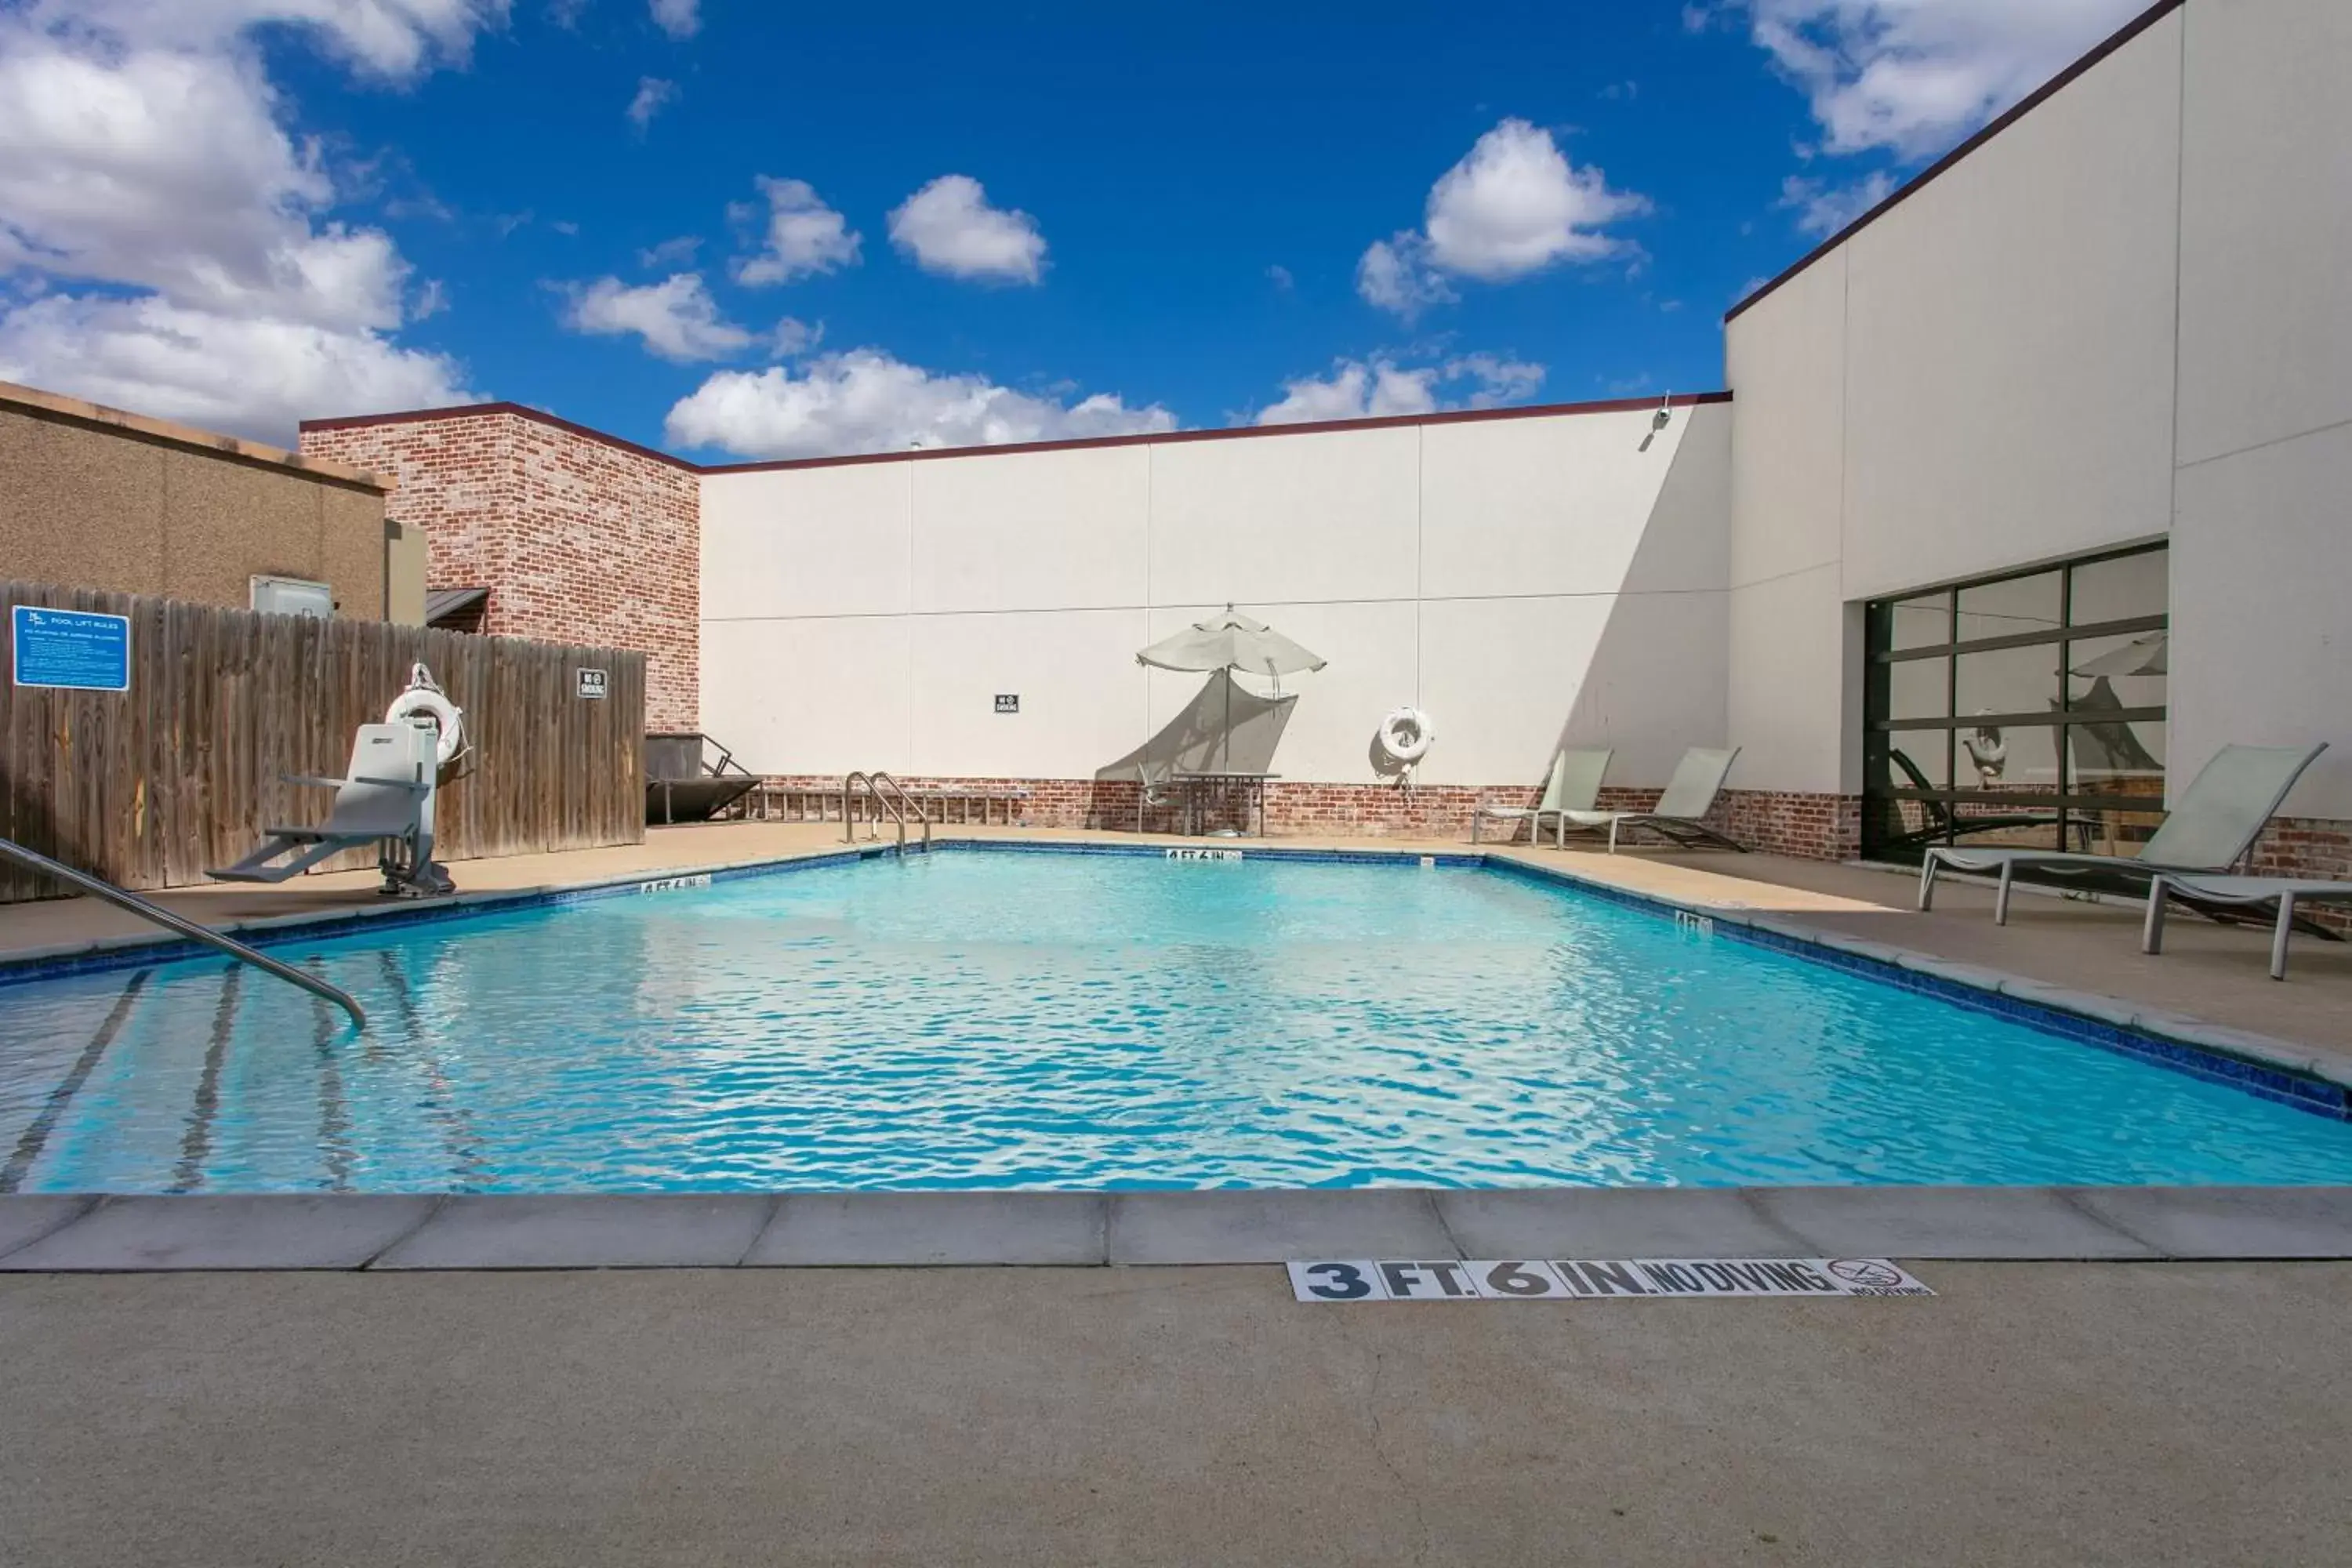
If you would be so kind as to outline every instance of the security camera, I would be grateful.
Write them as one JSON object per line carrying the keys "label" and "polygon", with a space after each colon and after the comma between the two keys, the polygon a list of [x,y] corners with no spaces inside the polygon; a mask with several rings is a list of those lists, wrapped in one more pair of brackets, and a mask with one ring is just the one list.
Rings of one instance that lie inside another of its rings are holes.
{"label": "security camera", "polygon": [[1654,415],[1649,431],[1645,433],[1636,451],[1645,452],[1649,449],[1657,434],[1668,426],[1671,416],[1671,393],[1668,393]]}

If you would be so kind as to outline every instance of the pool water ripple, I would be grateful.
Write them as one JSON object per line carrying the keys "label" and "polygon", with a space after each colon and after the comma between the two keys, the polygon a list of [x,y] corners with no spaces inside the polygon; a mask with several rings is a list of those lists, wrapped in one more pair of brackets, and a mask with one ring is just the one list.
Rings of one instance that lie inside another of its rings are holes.
{"label": "pool water ripple", "polygon": [[250,982],[224,1000],[224,966],[197,961],[159,966],[61,1110],[59,1091],[131,981],[99,973],[0,990],[0,1150],[17,1149],[20,1190],[583,1191],[1559,1184],[2334,1183],[2352,1181],[2352,1128],[2239,1091],[1797,958],[1686,932],[1652,913],[1477,868],[971,853],[873,862],[358,934],[285,950],[360,996],[374,1021],[364,1038],[323,1033],[310,997]]}

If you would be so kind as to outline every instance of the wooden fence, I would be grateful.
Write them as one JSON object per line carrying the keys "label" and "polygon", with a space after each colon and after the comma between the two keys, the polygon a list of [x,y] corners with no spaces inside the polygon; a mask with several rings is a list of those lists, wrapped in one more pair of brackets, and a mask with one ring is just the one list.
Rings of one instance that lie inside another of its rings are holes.
{"label": "wooden fence", "polygon": [[[643,841],[645,812],[641,753],[646,689],[644,656],[356,620],[263,615],[139,595],[0,583],[4,604],[106,612],[131,616],[131,685],[122,694],[0,685],[0,836],[135,889],[192,885],[257,847],[266,826],[323,821],[331,793],[285,784],[280,775],[342,776],[357,726],[377,721],[421,660],[463,711],[472,770],[443,787],[436,807],[436,858],[448,860]],[[46,896],[56,890],[0,861],[0,903]],[[580,698],[576,672],[584,667],[607,672],[604,700]],[[329,868],[372,865],[373,855],[355,851],[327,862]],[[13,624],[0,624],[0,648],[14,671]]]}

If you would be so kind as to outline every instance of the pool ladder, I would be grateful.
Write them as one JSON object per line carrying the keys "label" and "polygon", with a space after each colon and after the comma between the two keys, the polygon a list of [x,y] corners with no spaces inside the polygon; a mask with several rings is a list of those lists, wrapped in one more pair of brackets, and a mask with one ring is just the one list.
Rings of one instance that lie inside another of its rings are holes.
{"label": "pool ladder", "polygon": [[879,840],[881,822],[886,813],[897,826],[897,854],[904,856],[909,811],[920,826],[923,848],[929,850],[931,835],[928,813],[887,771],[856,771],[845,775],[841,791],[845,842],[856,842],[856,821],[851,806],[856,791],[862,786],[871,805],[869,839]]}
{"label": "pool ladder", "polygon": [[215,949],[301,988],[344,1009],[356,1026],[364,1028],[367,1020],[362,1007],[350,994],[318,977],[278,961],[241,942],[180,916],[116,885],[62,864],[0,837],[0,857],[117,906],[188,939]]}

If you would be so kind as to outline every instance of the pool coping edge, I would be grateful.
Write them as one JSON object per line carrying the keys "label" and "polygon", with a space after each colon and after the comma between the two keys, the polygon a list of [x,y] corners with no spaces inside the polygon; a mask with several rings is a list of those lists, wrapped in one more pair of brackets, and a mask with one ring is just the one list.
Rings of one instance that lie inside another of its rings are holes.
{"label": "pool coping edge", "polygon": [[1443,1258],[1868,1257],[1940,1261],[2267,1261],[2352,1259],[2352,1186],[2192,1187],[1801,1187],[1231,1189],[1206,1191],[474,1194],[0,1195],[0,1274],[319,1270],[373,1273],[667,1268],[1241,1266],[1318,1258]]}

